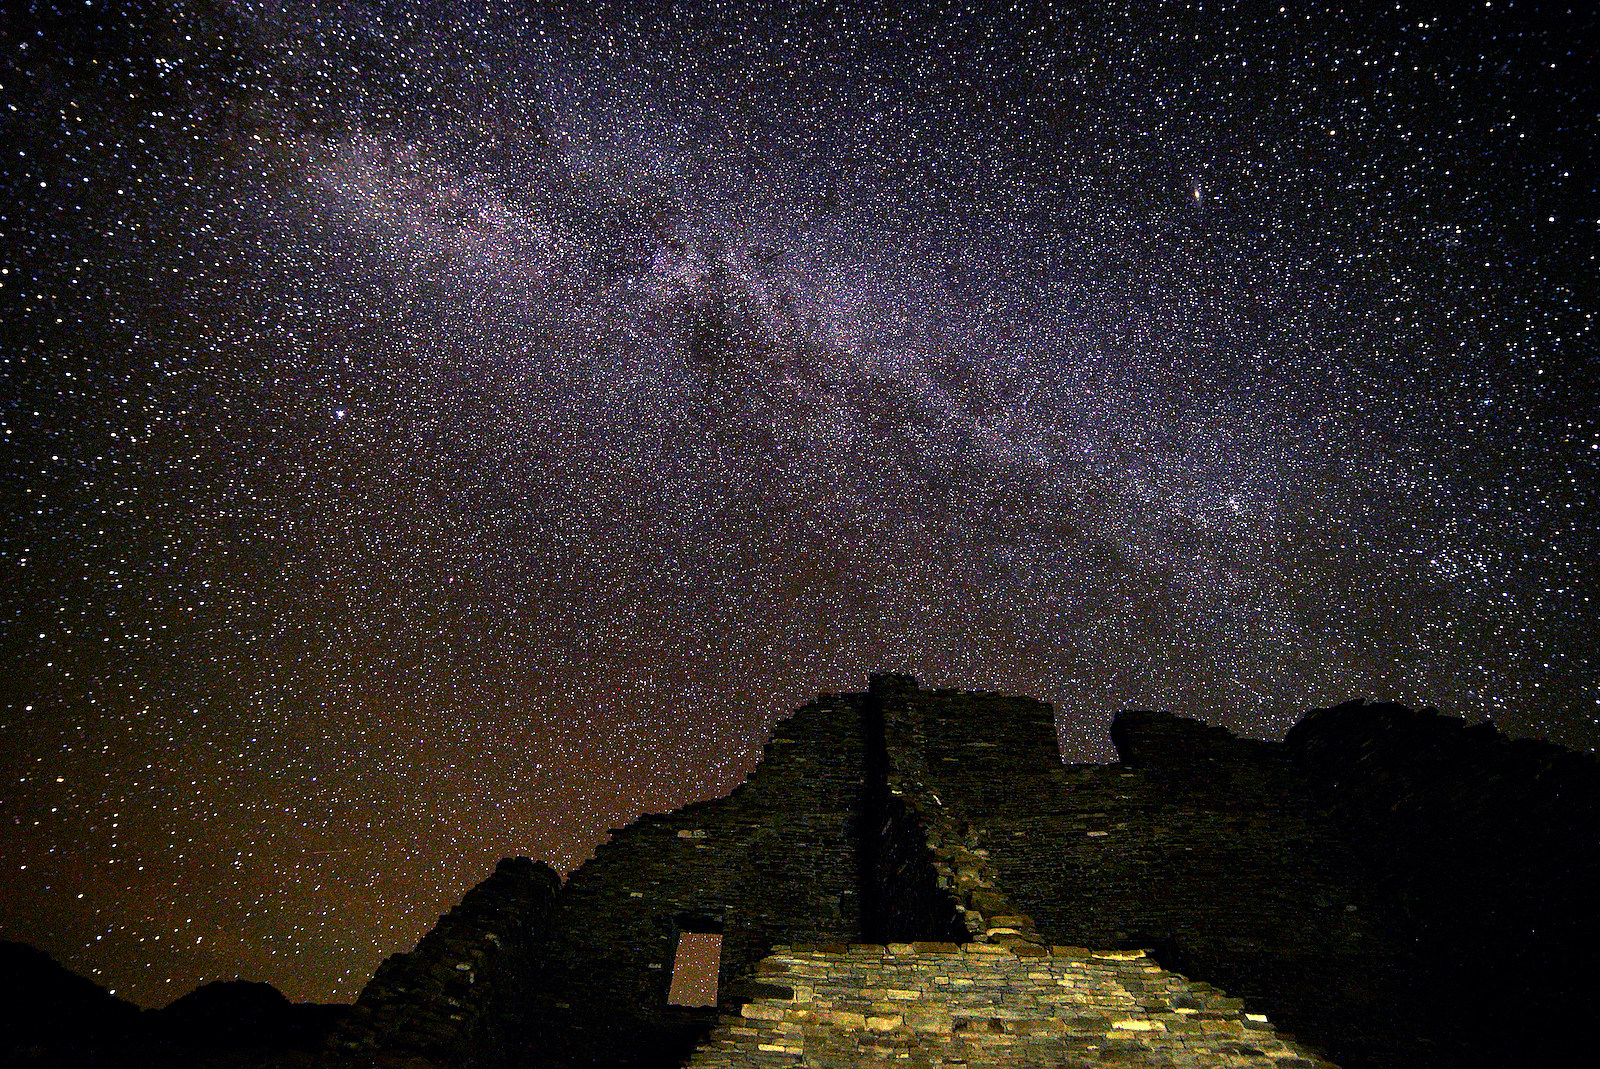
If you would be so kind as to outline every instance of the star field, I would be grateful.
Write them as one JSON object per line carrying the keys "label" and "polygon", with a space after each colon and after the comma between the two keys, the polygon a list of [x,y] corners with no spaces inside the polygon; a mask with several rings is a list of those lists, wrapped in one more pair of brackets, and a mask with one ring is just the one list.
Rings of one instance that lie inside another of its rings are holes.
{"label": "star field", "polygon": [[0,484],[0,935],[32,942],[128,998],[158,1006],[213,978],[266,979],[297,999],[344,1000],[507,853],[576,866],[612,825],[728,790],[751,768],[772,721],[819,691],[861,689],[869,670],[911,670],[926,682],[1033,695],[1055,703],[1068,760],[1111,759],[1105,727],[1119,708],[1165,707],[1259,737],[1278,737],[1307,709],[1359,696],[1423,704],[1580,748],[1600,739],[1597,556],[1595,19],[1577,8],[1526,3],[929,5],[379,3],[306,0],[38,3],[0,25]]}

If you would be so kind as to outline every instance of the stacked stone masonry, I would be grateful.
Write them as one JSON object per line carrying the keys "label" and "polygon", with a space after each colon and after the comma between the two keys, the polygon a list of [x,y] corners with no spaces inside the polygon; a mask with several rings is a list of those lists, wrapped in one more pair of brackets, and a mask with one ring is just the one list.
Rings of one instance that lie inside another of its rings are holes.
{"label": "stacked stone masonry", "polygon": [[1357,867],[1281,752],[1283,746],[1237,739],[1224,730],[1157,713],[1119,716],[1114,732],[1127,764],[1062,766],[1050,709],[1040,703],[1005,696],[909,690],[892,697],[900,707],[898,731],[891,733],[890,762],[904,771],[908,792],[941,838],[959,834],[960,849],[981,862],[968,912],[973,933],[1012,927],[1033,941],[1111,948],[1152,947],[1164,964],[1219,984],[1300,1034],[1316,1036],[1354,1066],[1403,1053],[1407,1065],[1426,1063],[1403,1009],[1406,993],[1386,964],[1401,952],[1378,928]]}
{"label": "stacked stone masonry", "polygon": [[760,964],[760,973],[783,992],[746,1003],[739,1016],[726,1017],[688,1063],[694,1069],[799,1065],[836,1069],[866,1065],[893,1065],[919,1069],[949,1066],[1156,1066],[1189,1069],[1205,1067],[1324,1067],[1330,1064],[1274,1032],[1264,1015],[1247,1012],[1241,1001],[1159,967],[1137,951],[1092,952],[1084,948],[916,943],[855,946],[830,950],[811,947],[780,948]]}
{"label": "stacked stone masonry", "polygon": [[[640,819],[618,831],[554,893],[554,877],[521,858],[476,890],[417,949],[383,966],[321,1063],[333,1067],[509,1067],[955,1064],[1320,1065],[1383,1069],[1583,1063],[1582,1030],[1562,1026],[1593,1006],[1600,967],[1592,890],[1600,879],[1600,779],[1592,759],[1394,706],[1346,706],[1310,714],[1284,743],[1258,742],[1164,713],[1122,713],[1112,727],[1120,764],[1063,766],[1051,707],[1024,697],[922,688],[908,676],[875,676],[867,693],[823,696],[778,725],[758,768],[727,797]],[[692,930],[723,933],[717,1007],[673,1007],[667,1001],[677,937]]]}
{"label": "stacked stone masonry", "polygon": [[363,1058],[381,1055],[387,1061],[410,1058],[427,1065],[459,1065],[489,1059],[506,1046],[526,1004],[526,961],[547,919],[549,903],[560,887],[560,876],[546,864],[525,858],[502,859],[494,874],[471,890],[410,953],[394,955],[382,963],[329,1043],[337,1057]]}
{"label": "stacked stone masonry", "polygon": [[[937,887],[949,897],[965,941],[1043,945],[1033,919],[1009,898],[983,833],[956,804],[946,804],[930,784],[944,785],[948,779],[943,768],[930,768],[924,716],[928,702],[950,703],[956,692],[935,692],[926,699],[911,677],[881,676],[875,678],[871,706],[877,713],[876,724],[883,742],[882,773],[886,792],[907,825],[916,828],[923,848],[932,861]],[[1010,738],[968,741],[968,746],[995,750],[1005,745],[1025,754],[1046,749],[1055,742],[1053,710],[1047,705],[1027,699],[1010,699],[998,726],[1009,730]],[[962,760],[939,755],[940,762]],[[982,757],[970,760],[981,767]],[[1059,759],[1046,767],[1059,767]]]}
{"label": "stacked stone masonry", "polygon": [[534,979],[520,1059],[523,1064],[679,1065],[714,1022],[717,1008],[676,1007],[666,1003],[677,939],[681,931],[722,931],[720,990],[724,1001],[750,997],[755,965],[776,944],[859,938],[861,877],[857,835],[865,781],[862,696],[824,696],[779,725],[757,770],[727,797],[640,819],[615,833],[566,883],[531,971]]}

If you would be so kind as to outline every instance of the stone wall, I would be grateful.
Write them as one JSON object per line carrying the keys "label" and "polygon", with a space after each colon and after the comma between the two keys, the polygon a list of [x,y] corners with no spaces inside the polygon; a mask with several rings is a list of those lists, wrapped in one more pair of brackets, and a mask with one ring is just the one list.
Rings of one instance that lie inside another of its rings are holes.
{"label": "stone wall", "polygon": [[[486,950],[497,913],[480,887],[418,949],[379,970],[339,1055],[383,1050],[441,1065],[669,1067],[684,1064],[850,1064],[867,1060],[1128,1061],[1150,1065],[1297,1064],[1315,1046],[1349,1069],[1576,1062],[1596,982],[1593,889],[1600,880],[1600,799],[1593,760],[1391,706],[1316,712],[1283,743],[1258,742],[1164,713],[1123,713],[1112,725],[1121,764],[1063,766],[1051,707],[1022,697],[921,688],[908,676],[874,676],[867,694],[825,695],[779,724],[758,769],[728,797],[642,818],[614,834],[557,894],[521,862],[514,953]],[[677,935],[709,929],[724,933],[717,1007],[667,1005]],[[1312,1047],[1266,1028],[1267,1016]]]}
{"label": "stone wall", "polygon": [[863,945],[831,952],[812,947],[780,948],[758,966],[762,976],[781,990],[745,1004],[738,1016],[727,1015],[687,1064],[695,1069],[799,1065],[842,1069],[889,1064],[921,1069],[950,1065],[1018,1066],[1134,1066],[1310,1069],[1329,1065],[1309,1050],[1275,1033],[1265,1016],[1248,1011],[1241,1001],[1159,967],[1139,952],[974,943]]}
{"label": "stone wall", "polygon": [[[1043,944],[1031,917],[1012,901],[989,850],[984,827],[973,820],[973,812],[958,798],[942,799],[938,792],[951,782],[949,765],[960,765],[970,777],[1015,775],[1024,786],[1031,780],[1027,773],[1059,768],[1059,758],[1049,758],[1056,744],[1053,713],[1049,705],[1031,700],[951,691],[923,692],[907,677],[873,677],[871,695],[884,747],[883,789],[923,832],[923,847],[940,889],[952,897],[958,916],[958,932],[963,941]],[[982,724],[983,739],[966,739],[966,753],[951,755],[928,746],[929,721],[953,709],[972,716],[972,725]]]}
{"label": "stone wall", "polygon": [[1487,723],[1469,727],[1456,718],[1394,705],[1352,703],[1310,713],[1287,735],[1287,751],[1362,862],[1388,922],[1408,952],[1414,1011],[1428,1033],[1457,1036],[1462,1064],[1521,1064],[1533,1050],[1552,1059],[1586,1060],[1593,1055],[1580,1034],[1549,1025],[1592,1015],[1600,984],[1600,771],[1592,757],[1531,740],[1508,740]]}
{"label": "stone wall", "polygon": [[858,818],[864,803],[863,696],[824,696],[778,725],[761,764],[730,796],[643,818],[616,832],[568,880],[541,948],[521,1040],[526,1060],[547,1065],[675,1066],[705,1037],[718,1011],[667,1005],[677,935],[686,929],[723,931],[720,998],[733,1006],[760,990],[752,969],[777,944],[859,939],[861,871]]}
{"label": "stone wall", "polygon": [[905,779],[892,761],[888,735],[900,730],[901,692],[916,689],[915,680],[908,676],[874,675],[867,705],[866,734],[869,786],[863,846],[864,898],[863,937],[877,941],[945,940],[964,943],[973,937],[966,925],[965,904],[932,844],[940,840],[935,824],[913,794],[908,796]]}
{"label": "stone wall", "polygon": [[995,889],[969,898],[973,931],[1010,929],[1033,941],[1111,948],[1151,948],[1164,965],[1225,987],[1352,1066],[1425,1063],[1427,1047],[1419,1045],[1401,1006],[1407,995],[1388,966],[1400,953],[1379,924],[1364,877],[1279,745],[1237,739],[1226,731],[1161,713],[1123,714],[1112,727],[1124,764],[1062,766],[1049,707],[1028,700],[989,694],[907,690],[895,699],[905,705],[898,755],[925,809],[945,813],[975,882]]}
{"label": "stone wall", "polygon": [[353,1010],[329,1042],[325,1065],[395,1064],[398,1059],[411,1058],[417,1063],[442,1066],[504,1064],[512,1033],[519,1024],[528,995],[525,985],[533,970],[533,947],[543,934],[552,900],[560,886],[560,876],[546,864],[519,857],[502,859],[491,876],[476,886],[425,936],[414,951],[386,958],[363,990]]}

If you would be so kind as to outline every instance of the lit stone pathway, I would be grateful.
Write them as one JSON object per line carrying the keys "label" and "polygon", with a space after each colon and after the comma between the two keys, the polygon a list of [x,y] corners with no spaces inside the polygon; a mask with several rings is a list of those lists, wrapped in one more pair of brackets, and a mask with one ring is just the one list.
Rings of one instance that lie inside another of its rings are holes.
{"label": "lit stone pathway", "polygon": [[1080,948],[916,943],[906,944],[778,948],[758,966],[764,995],[743,1006],[741,1017],[724,1017],[687,1064],[692,1067],[803,1065],[827,1067],[894,1065],[1074,1066],[1269,1067],[1332,1069],[1331,1064],[1275,1033],[1264,1016],[1246,1012],[1241,1001],[1157,966],[1140,951],[1091,951]]}

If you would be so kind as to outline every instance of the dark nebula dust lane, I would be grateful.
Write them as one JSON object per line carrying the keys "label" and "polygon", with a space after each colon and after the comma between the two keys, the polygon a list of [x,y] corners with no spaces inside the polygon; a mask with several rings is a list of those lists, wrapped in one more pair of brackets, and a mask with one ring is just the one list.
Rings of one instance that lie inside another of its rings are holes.
{"label": "dark nebula dust lane", "polygon": [[611,825],[727,790],[750,768],[773,720],[820,690],[858,689],[869,670],[1053,701],[1069,761],[1109,759],[1106,725],[1119,708],[1162,707],[1270,738],[1307,709],[1362,695],[1428,705],[1576,747],[1597,742],[1596,469],[1594,17],[1556,4],[901,5],[392,3],[240,0],[35,3],[0,25],[0,570],[0,927],[143,1004],[160,1004],[219,976],[269,980],[296,998],[344,999],[506,853],[577,865]]}

